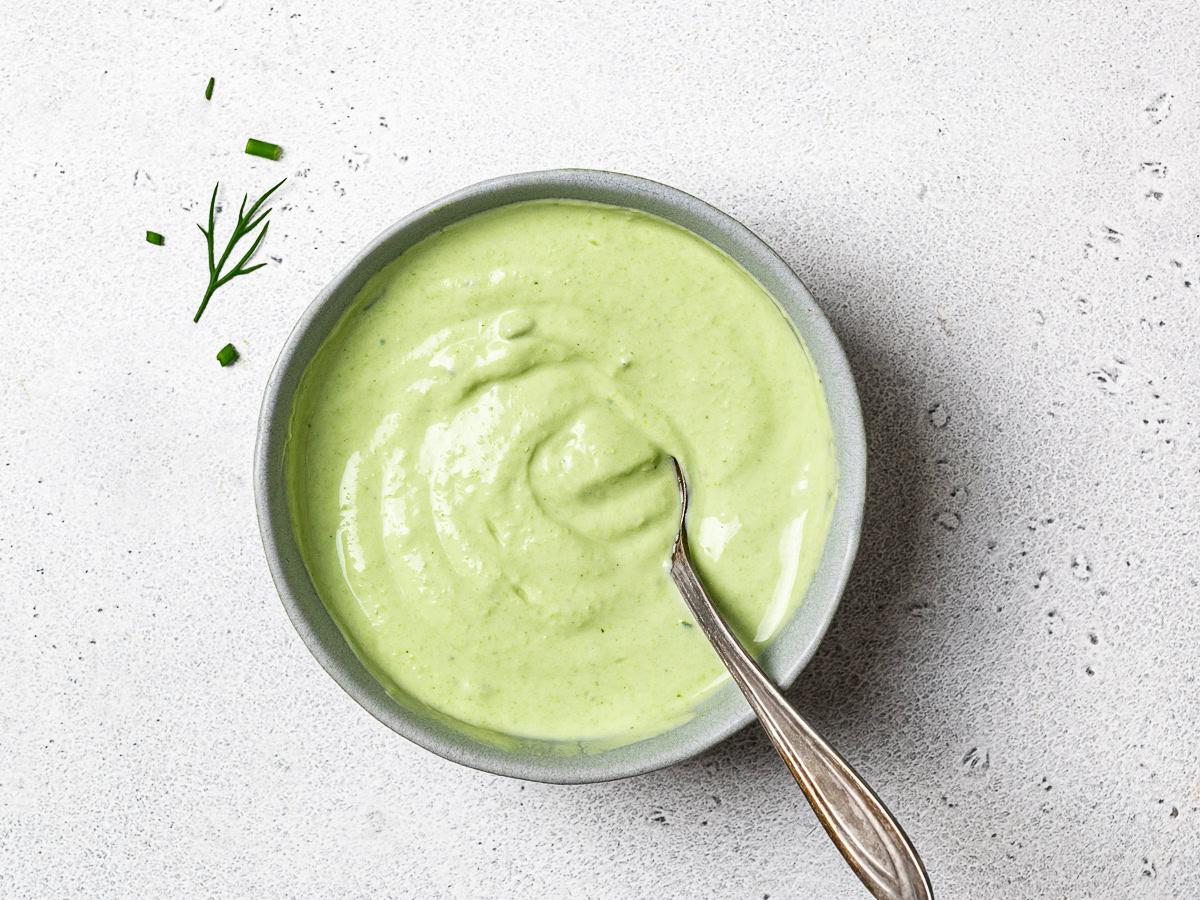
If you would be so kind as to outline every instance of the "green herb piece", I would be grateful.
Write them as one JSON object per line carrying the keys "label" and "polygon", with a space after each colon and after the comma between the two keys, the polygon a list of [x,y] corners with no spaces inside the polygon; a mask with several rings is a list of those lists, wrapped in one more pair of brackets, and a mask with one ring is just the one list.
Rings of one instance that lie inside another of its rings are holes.
{"label": "green herb piece", "polygon": [[693,623],[685,621],[680,621],[680,625],[686,628],[690,628],[693,627]]}
{"label": "green herb piece", "polygon": [[164,245],[164,237],[162,234],[148,230],[146,233],[146,239],[149,243],[160,246]]}
{"label": "green herb piece", "polygon": [[205,96],[206,100],[211,100],[212,95],[215,82],[215,77],[210,77],[205,92]]}
{"label": "green herb piece", "polygon": [[275,144],[251,138],[248,140],[245,151],[248,154],[271,160],[278,160],[281,153],[281,148]]}
{"label": "green herb piece", "polygon": [[233,344],[229,342],[217,353],[216,357],[222,367],[229,366],[239,358],[239,354]]}
{"label": "green herb piece", "polygon": [[234,247],[240,239],[255,229],[273,211],[269,209],[255,217],[263,203],[285,182],[286,177],[257,199],[247,212],[246,205],[249,195],[244,195],[237,221],[229,242],[219,260],[215,260],[215,202],[220,182],[215,185],[212,195],[207,230],[201,225],[196,225],[207,240],[210,278],[208,287],[194,318],[194,322],[198,322],[214,292],[235,277],[247,274],[267,265],[263,263],[246,267],[246,263],[254,253],[267,233],[269,222],[265,223],[249,249],[229,273],[221,273]]}

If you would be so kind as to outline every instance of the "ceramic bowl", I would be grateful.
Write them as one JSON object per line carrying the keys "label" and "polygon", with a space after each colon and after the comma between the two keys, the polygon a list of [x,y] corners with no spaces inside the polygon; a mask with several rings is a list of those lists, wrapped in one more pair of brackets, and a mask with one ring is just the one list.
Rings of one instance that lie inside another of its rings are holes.
{"label": "ceramic bowl", "polygon": [[450,224],[493,207],[533,199],[564,198],[598,202],[643,210],[677,223],[724,250],[754,276],[781,305],[805,341],[822,379],[832,420],[839,474],[838,497],[819,567],[802,603],[760,658],[763,668],[780,686],[788,686],[811,659],[832,618],[856,553],[863,513],[866,455],[862,415],[851,371],[836,336],[807,290],[787,264],[745,226],[699,199],[659,183],[627,175],[591,170],[553,170],[500,177],[467,187],[406,216],[369,243],[313,300],[287,339],[266,388],[259,424],[254,473],[257,511],[268,564],[289,618],[315,658],[345,691],[377,719],[411,741],[456,763],[502,775],[553,783],[595,782],[636,775],[676,763],[707,749],[748,724],[754,716],[732,681],[709,697],[689,721],[659,735],[623,746],[515,739],[463,725],[412,700],[392,697],[358,660],[317,595],[295,541],[286,498],[283,455],[295,390],[305,367],[368,279],[409,247]]}

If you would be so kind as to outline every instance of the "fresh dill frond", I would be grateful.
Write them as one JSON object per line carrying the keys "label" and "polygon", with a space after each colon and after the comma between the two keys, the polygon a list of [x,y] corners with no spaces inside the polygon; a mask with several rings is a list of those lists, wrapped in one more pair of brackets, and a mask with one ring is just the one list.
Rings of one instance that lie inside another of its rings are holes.
{"label": "fresh dill frond", "polygon": [[[255,217],[262,205],[287,179],[285,178],[272,187],[246,211],[248,195],[244,195],[237,221],[229,242],[219,260],[215,256],[215,208],[219,182],[215,186],[211,198],[207,231],[201,224],[196,225],[206,239],[208,247],[209,284],[193,321],[198,322],[214,292],[235,277],[248,274],[266,265],[262,263],[246,267],[246,263],[253,255],[266,235],[270,222],[263,222],[272,210],[268,209]],[[223,273],[226,262],[238,241],[254,230],[260,224],[264,224],[249,249],[230,271]]]}

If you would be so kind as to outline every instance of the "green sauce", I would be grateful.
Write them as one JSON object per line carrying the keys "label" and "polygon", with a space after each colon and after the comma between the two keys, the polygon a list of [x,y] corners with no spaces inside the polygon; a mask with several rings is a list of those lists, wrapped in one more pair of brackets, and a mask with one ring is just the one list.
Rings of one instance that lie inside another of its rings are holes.
{"label": "green sauce", "polygon": [[756,650],[773,636],[805,593],[821,554],[836,494],[836,468],[825,395],[809,355],[782,311],[749,274],[711,244],[662,219],[629,209],[565,201],[538,201],[499,208],[458,223],[413,247],[371,279],[311,364],[298,391],[287,452],[288,497],[302,553],[318,593],[361,659],[385,686],[463,722],[510,735],[559,740],[634,740],[673,726],[728,676],[668,578],[667,564],[680,503],[667,454],[680,458],[694,493],[688,522],[695,562],[726,618]]}

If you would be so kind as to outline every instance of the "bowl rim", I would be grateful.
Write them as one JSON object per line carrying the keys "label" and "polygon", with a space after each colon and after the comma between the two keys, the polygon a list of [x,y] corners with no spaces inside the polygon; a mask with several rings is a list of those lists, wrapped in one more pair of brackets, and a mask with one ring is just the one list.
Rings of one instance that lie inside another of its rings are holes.
{"label": "bowl rim", "polygon": [[[790,685],[813,657],[834,616],[857,551],[864,511],[866,483],[866,441],[860,403],[848,360],[833,329],[797,275],[780,256],[748,228],[724,212],[681,190],[641,177],[600,170],[566,168],[505,175],[472,184],[411,212],[373,238],[309,303],[284,342],[264,390],[254,454],[255,505],[267,564],[287,615],[309,651],[336,683],[376,719],[413,743],[448,760],[486,772],[533,781],[569,784],[600,782],[643,774],[681,762],[719,743],[747,725],[755,716],[740,695],[659,735],[616,748],[565,755],[517,753],[465,738],[411,711],[386,694],[357,658],[347,661],[348,644],[332,622],[316,621],[324,611],[298,550],[286,497],[283,457],[295,388],[313,353],[371,275],[421,239],[478,212],[519,201],[513,194],[530,193],[529,199],[593,199],[599,195],[624,198],[613,205],[643,209],[690,230],[729,254],[763,284],[799,332],[816,366],[830,412],[839,471],[838,496],[817,572],[800,606],[760,657],[763,667],[782,689]],[[821,606],[784,660],[773,652],[804,607]],[[728,682],[718,693],[737,690]]]}

